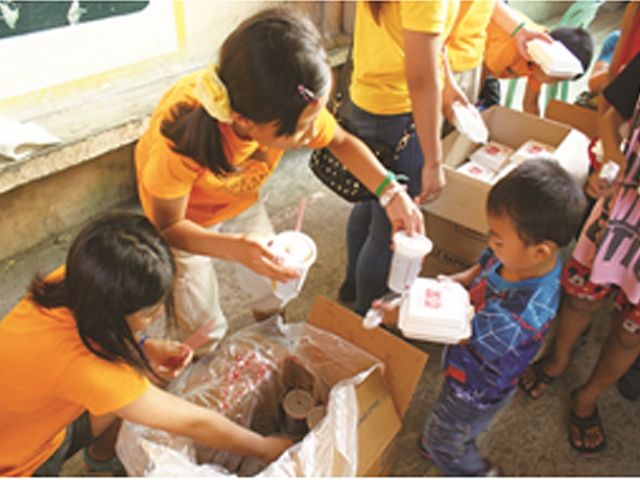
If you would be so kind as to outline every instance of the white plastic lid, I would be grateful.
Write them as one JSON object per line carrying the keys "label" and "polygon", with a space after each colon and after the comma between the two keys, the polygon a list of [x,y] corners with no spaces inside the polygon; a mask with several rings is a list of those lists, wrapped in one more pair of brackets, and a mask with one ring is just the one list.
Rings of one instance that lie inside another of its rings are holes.
{"label": "white plastic lid", "polygon": [[420,257],[428,254],[432,249],[433,245],[430,239],[422,235],[416,234],[410,238],[405,231],[400,231],[394,234],[393,239],[396,248],[399,248],[403,254],[413,257]]}

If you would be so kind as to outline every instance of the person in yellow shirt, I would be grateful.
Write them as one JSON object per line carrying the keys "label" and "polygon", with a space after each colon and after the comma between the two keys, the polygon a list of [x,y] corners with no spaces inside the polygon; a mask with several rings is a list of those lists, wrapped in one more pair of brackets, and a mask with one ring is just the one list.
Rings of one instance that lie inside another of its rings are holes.
{"label": "person in yellow shirt", "polygon": [[175,268],[169,247],[146,217],[137,213],[107,213],[90,223],[74,238],[64,265],[45,278],[35,277],[28,293],[0,323],[0,424],[0,476],[57,476],[64,461],[85,446],[84,459],[94,471],[124,474],[113,449],[121,419],[183,435],[210,447],[258,458],[268,463],[276,459],[292,442],[283,438],[265,437],[240,426],[216,411],[198,406],[168,393],[154,385],[177,377],[191,361],[193,353],[187,346],[174,341],[140,338],[140,331],[157,319],[166,321],[172,308],[171,291]]}
{"label": "person in yellow shirt", "polygon": [[[349,105],[350,118],[359,135],[395,146],[409,125],[415,121],[415,130],[399,157],[395,171],[408,177],[407,188],[410,195],[419,203],[433,201],[439,196],[445,184],[440,141],[441,111],[441,89],[444,74],[441,64],[441,40],[452,24],[457,8],[457,0],[444,0],[431,2],[389,1],[357,1],[356,8],[353,41],[353,70],[349,93]],[[363,316],[373,299],[384,294],[391,256],[391,225],[384,212],[375,201],[357,203],[353,208],[347,225],[347,240],[348,260],[345,278],[338,295],[343,303],[355,302],[355,312]]]}
{"label": "person in yellow shirt", "polygon": [[140,199],[145,213],[174,249],[178,270],[174,292],[179,328],[176,338],[183,340],[196,330],[214,321],[208,335],[210,340],[195,353],[201,356],[213,350],[227,330],[227,323],[219,304],[213,259],[235,262],[240,283],[250,296],[255,319],[260,320],[282,311],[285,303],[272,291],[272,281],[287,281],[298,276],[298,272],[280,264],[268,245],[274,231],[259,195],[260,188],[275,169],[284,151],[305,146],[316,149],[326,146],[369,189],[391,199],[384,209],[395,229],[422,232],[424,228],[421,212],[397,181],[394,174],[385,170],[364,143],[341,128],[326,108],[331,85],[331,68],[319,34],[313,24],[300,13],[290,8],[276,7],[260,11],[240,24],[223,43],[217,63],[182,79],[165,94],[152,116],[150,124],[136,147],[135,158]]}
{"label": "person in yellow shirt", "polygon": [[[485,64],[487,72],[497,79],[525,77],[527,81],[522,107],[523,111],[537,115],[540,115],[539,102],[539,95],[543,84],[555,84],[560,81],[570,79],[563,77],[556,77],[545,74],[542,68],[534,62],[529,57],[522,54],[514,37],[525,25],[540,31],[547,31],[544,27],[537,25],[523,14],[517,13],[522,19],[517,28],[510,34],[494,21],[490,22],[487,28],[487,39],[485,49]],[[562,43],[578,58],[585,72],[588,70],[591,60],[593,48],[593,43],[590,35],[586,30],[576,27],[559,27],[547,33],[549,37]],[[569,80],[576,80],[583,75],[579,75]]]}

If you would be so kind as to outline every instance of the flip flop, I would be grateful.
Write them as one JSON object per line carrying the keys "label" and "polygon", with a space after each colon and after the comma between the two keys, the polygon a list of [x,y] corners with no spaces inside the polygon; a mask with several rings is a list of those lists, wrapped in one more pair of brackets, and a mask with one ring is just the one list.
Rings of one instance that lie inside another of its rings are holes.
{"label": "flip flop", "polygon": [[[593,447],[580,446],[573,444],[571,435],[569,432],[568,440],[571,446],[587,458],[592,457],[603,450],[606,444],[606,438],[600,420],[597,405],[590,416],[583,418],[577,416],[570,407],[570,426],[574,427],[579,431],[581,439],[583,443],[587,431],[596,427],[600,430],[603,439],[601,443]],[[573,398],[575,391],[571,395]]]}
{"label": "flip flop", "polygon": [[533,371],[534,375],[534,383],[528,388],[526,388],[523,382],[522,375],[518,381],[518,387],[530,398],[535,400],[538,399],[543,392],[536,396],[534,396],[530,393],[542,384],[549,386],[559,377],[552,377],[545,373],[542,365],[549,356],[547,355],[540,358],[531,364],[530,367]]}

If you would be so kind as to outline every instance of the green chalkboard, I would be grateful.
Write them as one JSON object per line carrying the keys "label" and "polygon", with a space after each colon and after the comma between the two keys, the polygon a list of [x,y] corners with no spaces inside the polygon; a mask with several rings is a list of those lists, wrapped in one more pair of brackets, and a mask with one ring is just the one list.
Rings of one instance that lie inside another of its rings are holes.
{"label": "green chalkboard", "polygon": [[143,10],[149,4],[149,0],[143,1],[28,1],[0,0],[0,41],[4,38],[56,28],[61,28],[76,24],[129,14]]}

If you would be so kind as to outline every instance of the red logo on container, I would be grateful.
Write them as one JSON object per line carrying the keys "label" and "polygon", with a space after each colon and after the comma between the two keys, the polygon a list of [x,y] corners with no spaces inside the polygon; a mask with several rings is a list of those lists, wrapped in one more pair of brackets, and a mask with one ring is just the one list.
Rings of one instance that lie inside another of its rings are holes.
{"label": "red logo on container", "polygon": [[438,309],[442,307],[442,296],[440,291],[428,288],[424,291],[424,303],[426,308]]}
{"label": "red logo on container", "polygon": [[500,148],[494,145],[489,145],[485,147],[485,152],[490,155],[496,155],[500,153]]}
{"label": "red logo on container", "polygon": [[529,146],[529,152],[532,154],[539,154],[543,150],[540,146],[536,145],[533,145]]}

